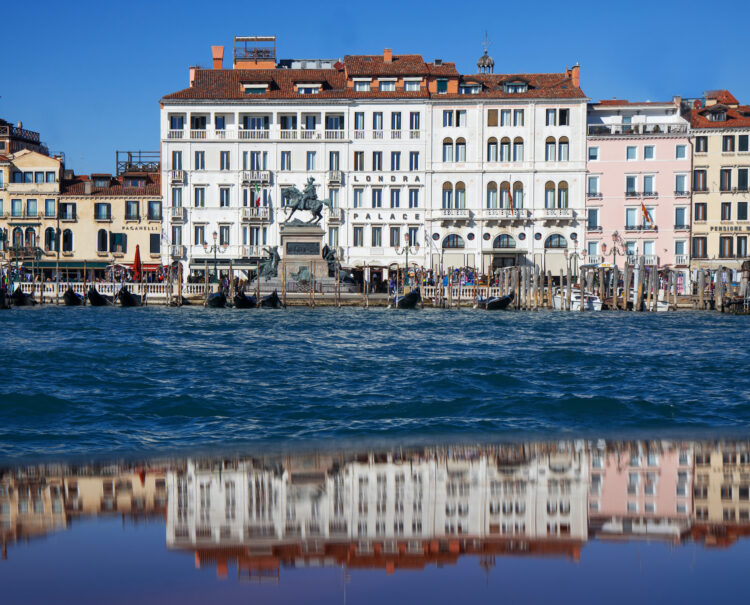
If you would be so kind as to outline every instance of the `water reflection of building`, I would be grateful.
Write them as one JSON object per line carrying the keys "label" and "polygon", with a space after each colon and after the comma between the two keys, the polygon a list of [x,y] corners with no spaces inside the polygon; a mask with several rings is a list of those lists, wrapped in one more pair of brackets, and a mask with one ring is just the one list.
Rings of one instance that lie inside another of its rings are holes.
{"label": "water reflection of building", "polygon": [[693,538],[714,546],[730,546],[740,537],[750,535],[750,449],[746,443],[699,444],[695,450],[695,480],[693,494],[694,517]]}
{"label": "water reflection of building", "polygon": [[167,519],[167,546],[195,550],[196,565],[215,560],[220,575],[226,573],[228,561],[236,560],[242,574],[263,577],[276,574],[281,564],[345,564],[351,567],[420,568],[429,563],[454,562],[460,554],[477,554],[488,564],[494,555],[509,553],[547,553],[578,557],[587,535],[586,511],[588,463],[584,447],[573,444],[558,446],[516,446],[479,449],[457,449],[335,457],[321,457],[212,463],[190,461],[183,472],[168,472],[169,512]]}
{"label": "water reflection of building", "polygon": [[658,441],[614,443],[592,448],[590,454],[589,527],[592,534],[601,537],[658,537],[669,540],[679,541],[690,528],[692,467],[693,460],[692,445],[667,443]]}

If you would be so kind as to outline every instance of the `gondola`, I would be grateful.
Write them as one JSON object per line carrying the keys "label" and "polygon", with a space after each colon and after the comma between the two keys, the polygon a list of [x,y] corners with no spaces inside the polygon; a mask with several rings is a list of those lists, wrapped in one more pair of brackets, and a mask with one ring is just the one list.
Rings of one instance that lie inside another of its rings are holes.
{"label": "gondola", "polygon": [[13,306],[33,306],[37,304],[33,297],[24,293],[19,286],[13,293],[11,297]]}
{"label": "gondola", "polygon": [[478,302],[478,306],[487,310],[502,310],[508,307],[514,299],[514,294],[510,293],[509,295],[497,297],[493,296],[486,299],[480,299]]}
{"label": "gondola", "polygon": [[226,307],[227,303],[227,299],[223,291],[221,291],[210,294],[206,300],[206,306],[214,308],[222,308]]}
{"label": "gondola", "polygon": [[4,288],[0,288],[0,309],[10,309],[11,307],[9,298],[7,294],[7,290]]}
{"label": "gondola", "polygon": [[131,293],[125,285],[120,290],[117,296],[120,302],[123,307],[135,307],[143,305],[142,297]]}
{"label": "gondola", "polygon": [[93,306],[109,306],[113,305],[112,297],[100,294],[94,286],[90,286],[87,295],[89,302]]}
{"label": "gondola", "polygon": [[83,297],[78,294],[69,286],[63,295],[63,298],[65,306],[81,306],[83,303]]}
{"label": "gondola", "polygon": [[263,308],[270,308],[279,309],[284,307],[282,302],[278,295],[276,289],[272,293],[262,298],[259,306]]}
{"label": "gondola", "polygon": [[407,294],[396,299],[396,308],[401,309],[414,309],[421,300],[420,288],[416,288]]}
{"label": "gondola", "polygon": [[235,308],[241,309],[256,308],[257,306],[257,300],[255,296],[248,296],[241,292],[237,292],[235,295],[233,300]]}

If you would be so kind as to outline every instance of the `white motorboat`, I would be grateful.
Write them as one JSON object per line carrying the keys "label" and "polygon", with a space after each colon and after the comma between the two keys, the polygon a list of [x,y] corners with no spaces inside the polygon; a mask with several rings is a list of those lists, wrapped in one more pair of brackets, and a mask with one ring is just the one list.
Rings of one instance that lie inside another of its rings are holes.
{"label": "white motorboat", "polygon": [[[596,295],[589,292],[584,292],[583,300],[584,307],[584,311],[588,310],[593,311],[601,311],[602,307],[602,300]],[[581,291],[577,288],[573,288],[571,294],[571,311],[581,311]],[[560,293],[560,289],[556,289],[553,298],[553,308],[560,310],[564,309],[565,303],[565,292]]]}
{"label": "white motorboat", "polygon": [[[669,311],[669,303],[662,299],[657,298],[656,305],[656,312],[665,312]],[[647,308],[647,298],[648,297],[644,296],[643,305],[643,311],[651,311],[651,308]],[[628,301],[631,302],[635,300],[636,296],[632,288],[630,292]],[[662,291],[659,291],[660,296]]]}

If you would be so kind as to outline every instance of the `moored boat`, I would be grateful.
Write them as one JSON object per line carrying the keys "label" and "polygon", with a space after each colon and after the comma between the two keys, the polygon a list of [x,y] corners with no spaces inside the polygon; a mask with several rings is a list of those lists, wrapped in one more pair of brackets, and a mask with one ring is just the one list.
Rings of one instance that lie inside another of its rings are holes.
{"label": "moored boat", "polygon": [[[596,295],[589,292],[584,292],[584,310],[597,311],[602,311],[602,300]],[[581,311],[581,293],[579,288],[573,288],[571,292],[571,298],[570,311]],[[565,293],[557,289],[553,297],[553,309],[563,310],[565,306]]]}
{"label": "moored boat", "polygon": [[497,297],[490,297],[486,299],[479,299],[478,306],[487,310],[502,310],[508,307],[514,299],[514,294],[510,293],[509,295]]}
{"label": "moored boat", "polygon": [[7,292],[6,288],[0,288],[0,309],[10,309],[11,307],[9,298]]}
{"label": "moored boat", "polygon": [[421,300],[421,293],[419,288],[416,288],[408,293],[402,296],[397,298],[395,306],[399,309],[414,309]]}
{"label": "moored boat", "polygon": [[227,303],[227,299],[223,291],[219,291],[211,294],[207,297],[206,302],[206,306],[214,308],[222,308],[226,307]]}
{"label": "moored boat", "polygon": [[37,304],[33,297],[24,293],[19,286],[13,293],[11,297],[13,306],[33,306]]}
{"label": "moored boat", "polygon": [[248,296],[241,292],[237,292],[234,297],[233,301],[235,308],[241,309],[256,308],[257,306],[257,300],[255,296]]}
{"label": "moored boat", "polygon": [[69,286],[63,295],[63,298],[65,306],[81,306],[83,303],[83,297],[78,294]]}
{"label": "moored boat", "polygon": [[113,305],[112,297],[100,294],[94,286],[90,286],[87,295],[89,302],[92,306],[109,306]]}
{"label": "moored boat", "polygon": [[284,307],[284,306],[275,289],[272,293],[262,298],[259,306],[263,308],[270,308],[279,309]]}
{"label": "moored boat", "polygon": [[119,303],[124,307],[135,307],[143,305],[143,301],[141,296],[131,293],[126,286],[123,286],[117,295],[117,299],[121,302]]}

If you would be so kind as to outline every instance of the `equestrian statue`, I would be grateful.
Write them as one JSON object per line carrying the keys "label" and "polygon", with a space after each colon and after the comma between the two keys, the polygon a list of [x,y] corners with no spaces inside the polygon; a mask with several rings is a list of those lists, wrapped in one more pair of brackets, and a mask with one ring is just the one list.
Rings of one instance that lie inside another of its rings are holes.
{"label": "equestrian statue", "polygon": [[319,200],[315,188],[314,178],[309,177],[302,192],[294,186],[282,189],[281,193],[283,198],[287,200],[286,209],[291,211],[286,220],[285,223],[289,222],[296,211],[301,210],[310,211],[313,216],[307,223],[319,223],[322,218],[322,210],[325,205],[332,211],[333,206],[332,202],[328,199]]}

